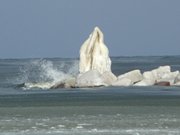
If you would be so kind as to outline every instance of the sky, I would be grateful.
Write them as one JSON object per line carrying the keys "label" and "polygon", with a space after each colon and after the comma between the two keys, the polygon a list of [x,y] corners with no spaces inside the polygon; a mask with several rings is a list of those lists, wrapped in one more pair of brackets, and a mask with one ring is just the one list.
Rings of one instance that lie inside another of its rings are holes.
{"label": "sky", "polygon": [[105,42],[109,50],[111,56],[144,56],[175,55],[180,55],[180,0],[0,0],[0,58],[36,58],[59,57],[68,58],[79,57],[79,50],[84,41],[88,38],[89,35],[93,30],[96,25],[101,29],[104,34]]}

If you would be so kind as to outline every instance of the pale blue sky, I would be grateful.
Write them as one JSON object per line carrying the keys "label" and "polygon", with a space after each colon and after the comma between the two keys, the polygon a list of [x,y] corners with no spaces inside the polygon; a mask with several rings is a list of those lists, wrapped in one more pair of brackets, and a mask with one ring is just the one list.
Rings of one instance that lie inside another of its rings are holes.
{"label": "pale blue sky", "polygon": [[180,0],[0,0],[0,58],[14,58],[49,57],[79,57],[79,49],[81,45],[86,39],[92,31],[95,26],[99,26],[105,35],[105,42],[109,49],[111,56],[158,55],[180,55]]}

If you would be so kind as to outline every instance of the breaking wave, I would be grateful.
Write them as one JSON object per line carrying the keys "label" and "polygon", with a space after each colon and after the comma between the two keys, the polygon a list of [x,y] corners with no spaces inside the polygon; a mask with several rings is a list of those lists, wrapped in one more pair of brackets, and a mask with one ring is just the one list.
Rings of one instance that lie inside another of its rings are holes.
{"label": "breaking wave", "polygon": [[62,61],[52,61],[44,59],[39,59],[37,60],[33,60],[28,63],[22,67],[20,69],[20,77],[18,78],[21,82],[22,85],[21,86],[25,89],[37,88],[48,89],[52,87],[54,85],[58,83],[62,83],[66,80],[72,78],[74,78],[78,73],[78,64],[79,62],[75,60],[73,61],[68,62]]}

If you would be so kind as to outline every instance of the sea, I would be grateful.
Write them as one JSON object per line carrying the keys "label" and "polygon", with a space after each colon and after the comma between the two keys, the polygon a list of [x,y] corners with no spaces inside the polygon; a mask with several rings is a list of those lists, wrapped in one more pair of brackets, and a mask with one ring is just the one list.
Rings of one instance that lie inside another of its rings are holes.
{"label": "sea", "polygon": [[[0,59],[0,135],[180,135],[180,87],[176,86],[157,86],[139,87],[135,86],[125,87],[105,87],[83,88],[66,88],[50,89],[46,87],[24,87],[24,83],[30,84],[37,83],[41,84],[59,81],[78,74],[78,66],[79,62],[78,58],[36,58],[32,59]],[[170,65],[172,71],[180,70],[180,56],[138,56],[134,57],[112,57],[112,71],[115,75],[119,75],[135,69],[140,69],[142,73],[156,68],[160,66]]]}

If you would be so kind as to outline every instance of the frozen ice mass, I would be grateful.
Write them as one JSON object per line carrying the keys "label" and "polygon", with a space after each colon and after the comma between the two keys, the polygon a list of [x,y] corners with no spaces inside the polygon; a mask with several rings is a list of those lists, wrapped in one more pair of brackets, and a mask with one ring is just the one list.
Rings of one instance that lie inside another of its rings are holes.
{"label": "frozen ice mass", "polygon": [[161,66],[151,71],[145,71],[143,74],[139,69],[135,69],[126,73],[116,76],[116,75],[112,73],[111,66],[111,60],[109,56],[109,51],[105,43],[104,42],[104,36],[102,31],[97,27],[95,27],[93,31],[85,41],[82,45],[80,49],[79,72],[79,73],[74,76],[69,74],[64,74],[60,73],[64,76],[61,80],[56,79],[55,78],[53,82],[37,83],[24,83],[25,88],[31,88],[36,87],[44,89],[59,88],[77,88],[75,87],[82,88],[90,87],[111,86],[151,86],[155,85],[164,86],[179,86],[180,84],[180,75],[179,71],[171,71],[171,67],[167,65],[168,66]]}
{"label": "frozen ice mass", "polygon": [[104,42],[104,37],[102,31],[97,27],[95,27],[94,31],[90,34],[89,38],[85,41],[80,50],[80,59],[79,74],[76,79],[76,86],[79,87],[84,87],[105,86],[141,86],[162,85],[166,86],[171,85],[179,85],[180,83],[180,76],[179,71],[172,72],[170,66],[161,66],[151,71],[147,71],[142,74],[140,70],[136,69],[127,73],[120,75],[116,77],[111,71],[111,61],[109,55],[109,51],[107,47]]}

